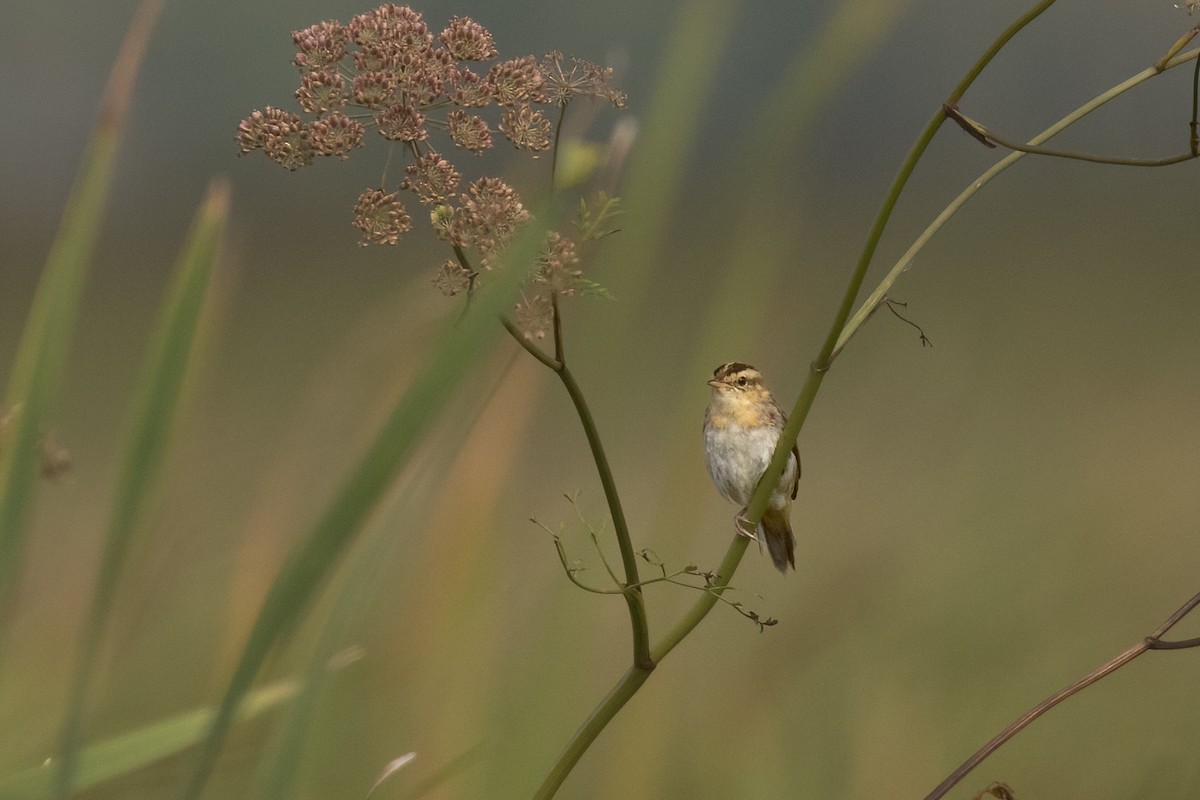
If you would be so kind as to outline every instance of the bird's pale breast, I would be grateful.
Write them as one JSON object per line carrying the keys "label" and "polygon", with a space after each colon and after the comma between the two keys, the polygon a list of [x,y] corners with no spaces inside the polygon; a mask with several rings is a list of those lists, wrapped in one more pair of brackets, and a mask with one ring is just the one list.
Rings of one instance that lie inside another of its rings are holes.
{"label": "bird's pale breast", "polygon": [[[724,497],[742,506],[747,505],[759,479],[769,463],[780,433],[780,429],[770,426],[746,427],[728,418],[723,426],[709,425],[705,432],[705,450],[708,469],[715,484]],[[790,496],[791,488],[796,479],[796,459],[792,454],[771,499],[770,506],[777,509],[785,507]]]}

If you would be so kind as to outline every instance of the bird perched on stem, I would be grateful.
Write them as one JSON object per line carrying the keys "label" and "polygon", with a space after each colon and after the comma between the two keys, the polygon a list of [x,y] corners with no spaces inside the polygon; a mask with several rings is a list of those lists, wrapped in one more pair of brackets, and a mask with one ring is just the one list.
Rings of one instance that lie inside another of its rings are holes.
{"label": "bird perched on stem", "polygon": [[712,387],[711,401],[706,411],[703,430],[705,454],[708,470],[719,492],[727,499],[742,506],[734,524],[738,534],[757,540],[761,549],[765,546],[777,568],[786,574],[789,565],[794,569],[794,552],[795,540],[790,523],[791,506],[797,492],[800,467],[798,448],[794,445],[786,466],[771,494],[769,502],[755,535],[744,515],[758,482],[768,465],[786,421],[786,415],[764,384],[761,373],[753,367],[737,361],[720,365],[707,383]]}

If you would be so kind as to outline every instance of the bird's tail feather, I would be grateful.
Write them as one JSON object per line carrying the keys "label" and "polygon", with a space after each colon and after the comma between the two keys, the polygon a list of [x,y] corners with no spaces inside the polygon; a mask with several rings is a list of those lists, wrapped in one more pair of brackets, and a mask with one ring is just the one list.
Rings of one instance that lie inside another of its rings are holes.
{"label": "bird's tail feather", "polygon": [[776,510],[768,509],[763,517],[760,529],[760,550],[764,542],[775,566],[785,575],[790,567],[795,568],[794,554],[795,540],[791,527],[787,509]]}

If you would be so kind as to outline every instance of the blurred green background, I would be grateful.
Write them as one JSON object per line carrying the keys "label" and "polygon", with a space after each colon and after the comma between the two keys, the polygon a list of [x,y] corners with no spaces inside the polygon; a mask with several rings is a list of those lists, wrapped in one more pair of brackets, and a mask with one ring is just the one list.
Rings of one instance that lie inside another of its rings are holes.
{"label": "blurred green background", "polygon": [[[880,313],[834,364],[800,439],[805,473],[794,515],[798,573],[785,579],[752,551],[734,580],[738,600],[781,623],[765,632],[721,606],[669,657],[579,764],[560,797],[919,797],[1028,706],[1140,639],[1200,587],[1200,373],[1194,164],[1140,170],[1028,158],[981,193],[921,255],[893,292],[935,344],[922,349],[912,328]],[[444,249],[421,229],[396,248],[357,248],[349,209],[383,167],[380,146],[291,175],[258,156],[236,159],[236,122],[267,103],[292,108],[291,30],[370,9],[345,0],[233,3],[169,2],[147,57],[53,432],[75,461],[71,473],[41,487],[22,573],[20,604],[0,667],[0,775],[37,764],[54,751],[77,631],[88,603],[139,363],[186,224],[211,175],[231,177],[234,207],[215,320],[150,525],[125,578],[86,716],[90,742],[219,700],[269,583],[418,369],[438,323],[460,310],[428,285]],[[698,442],[710,370],[728,359],[753,362],[788,407],[823,337],[884,190],[921,126],[989,41],[1026,6],[901,0],[858,2],[499,3],[467,0],[418,6],[435,30],[456,14],[487,25],[505,56],[555,49],[616,66],[640,134],[619,191],[628,213],[585,267],[619,299],[567,303],[567,351],[605,438],[637,544],[673,566],[714,567],[728,544],[733,510],[711,487]],[[599,564],[562,494],[580,490],[580,508],[599,525],[605,506],[582,435],[560,384],[498,332],[491,351],[454,400],[264,679],[301,673],[321,637],[362,653],[322,688],[291,797],[362,797],[388,760],[417,753],[375,796],[482,797],[528,797],[572,732],[628,664],[627,614],[620,599],[583,594],[565,579],[548,536],[527,520],[567,524],[566,545],[598,581]],[[0,364],[7,370],[109,69],[135,3],[119,1],[71,8],[13,3],[0,30],[0,138]],[[1035,723],[950,795],[967,799],[996,779],[1027,797],[1182,798],[1200,791],[1194,675],[1200,653],[1151,654]],[[1007,48],[966,98],[965,111],[1013,137],[1028,136],[1155,60],[1195,20],[1170,4],[1062,1]],[[1130,94],[1062,138],[1076,149],[1153,157],[1185,150],[1191,69],[1176,70]],[[947,126],[921,164],[882,245],[868,289],[941,207],[999,156]],[[237,729],[207,797],[253,797],[287,717],[277,713]],[[190,751],[88,791],[88,798],[172,797],[194,762]],[[695,595],[668,585],[647,591],[655,639]],[[518,188],[534,195],[546,163],[519,166]],[[601,141],[621,115],[602,111],[588,134]],[[498,152],[477,165],[495,174],[519,162]]]}

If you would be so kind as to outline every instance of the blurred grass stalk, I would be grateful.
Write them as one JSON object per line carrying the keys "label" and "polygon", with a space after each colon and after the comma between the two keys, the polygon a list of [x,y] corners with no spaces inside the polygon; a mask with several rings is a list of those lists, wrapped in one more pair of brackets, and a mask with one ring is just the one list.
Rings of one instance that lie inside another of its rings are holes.
{"label": "blurred grass stalk", "polygon": [[[75,793],[86,791],[99,784],[137,771],[195,745],[203,736],[215,715],[215,709],[210,707],[190,710],[134,730],[105,739],[82,749],[77,758],[78,765],[72,788]],[[0,797],[4,800],[28,800],[52,796],[58,779],[53,759],[0,779]],[[294,697],[299,689],[296,679],[285,679],[260,688],[247,695],[237,711],[237,721],[247,721],[263,714]]]}
{"label": "blurred grass stalk", "polygon": [[[305,767],[305,748],[321,725],[318,705],[331,673],[327,667],[340,653],[360,651],[353,631],[388,580],[396,579],[392,566],[399,548],[407,544],[409,559],[421,563],[420,571],[437,591],[447,597],[463,597],[476,574],[479,560],[457,551],[438,556],[416,553],[411,543],[398,541],[396,530],[402,530],[415,512],[443,522],[451,513],[447,509],[461,506],[461,485],[471,485],[471,508],[492,507],[501,496],[501,484],[508,472],[497,463],[497,457],[516,454],[513,447],[479,453],[471,449],[426,448],[407,469],[366,526],[365,540],[339,576],[307,661],[301,690],[274,732],[275,740],[258,765],[253,797],[259,800],[278,800],[292,796]],[[520,383],[513,379],[513,362],[522,355],[515,351],[510,354],[497,353],[492,362],[504,364],[479,396],[468,397],[469,409],[454,414],[454,426],[464,432],[465,441],[477,441],[501,427],[523,434],[527,426],[504,403],[494,404],[504,385]],[[477,745],[435,773],[437,782],[449,779],[478,758]],[[486,465],[487,476],[473,475],[464,480],[460,462],[477,458]],[[477,686],[483,682],[471,664],[471,682]],[[441,664],[438,675],[446,676],[452,667]],[[525,403],[527,417],[532,415],[532,403]],[[482,529],[474,532],[481,541],[486,535]],[[480,553],[484,548],[478,544],[471,549]],[[429,787],[434,775],[422,782]],[[410,787],[410,796],[422,796]],[[466,656],[457,663],[468,664]]]}
{"label": "blurred grass stalk", "polygon": [[736,22],[743,0],[688,0],[675,12],[662,59],[656,66],[659,77],[638,126],[638,142],[630,157],[628,179],[621,191],[623,208],[637,209],[639,224],[611,240],[603,252],[603,265],[625,268],[608,270],[607,286],[624,302],[613,312],[624,316],[622,327],[633,328],[632,321],[661,300],[650,292],[653,269],[629,269],[628,264],[658,265],[670,234],[672,214],[700,128],[699,121],[709,101],[710,87],[714,84]]}
{"label": "blurred grass stalk", "polygon": [[355,540],[398,472],[404,468],[454,392],[502,333],[497,317],[513,307],[519,288],[529,273],[516,265],[534,265],[539,248],[545,239],[545,208],[541,210],[504,253],[504,268],[491,271],[489,283],[474,294],[463,316],[444,325],[411,387],[398,401],[364,456],[304,538],[291,551],[269,589],[204,742],[194,771],[179,797],[194,800],[200,797],[214,767],[239,706],[275,644],[295,629],[316,594]]}
{"label": "blurred grass stalk", "polygon": [[23,559],[27,521],[36,489],[41,440],[50,410],[59,392],[72,333],[78,314],[80,298],[113,179],[117,152],[125,129],[139,67],[165,0],[143,0],[131,23],[103,93],[100,114],[69,197],[21,337],[0,415],[9,418],[0,452],[0,655],[15,611],[15,596]]}
{"label": "blurred grass stalk", "polygon": [[57,795],[64,800],[77,790],[75,783],[87,695],[93,676],[99,672],[98,657],[124,565],[158,482],[159,473],[197,348],[205,304],[229,210],[229,186],[224,179],[212,181],[178,262],[173,286],[164,305],[140,384],[133,429],[126,441],[126,450],[113,503],[102,561],[88,616],[80,633],[65,722],[61,735]]}

